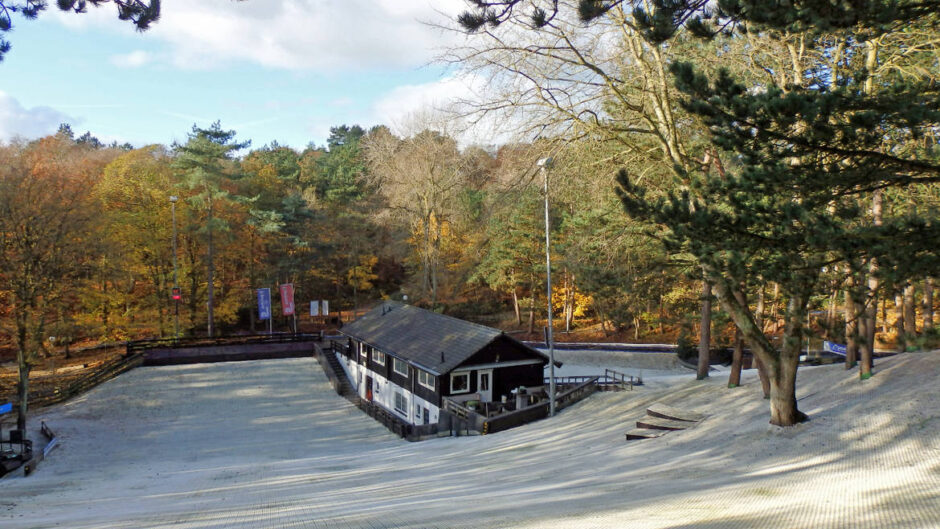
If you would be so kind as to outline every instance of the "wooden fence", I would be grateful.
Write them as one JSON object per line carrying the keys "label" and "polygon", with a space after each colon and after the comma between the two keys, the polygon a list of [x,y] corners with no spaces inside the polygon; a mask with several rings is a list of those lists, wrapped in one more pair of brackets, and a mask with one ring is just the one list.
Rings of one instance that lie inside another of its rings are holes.
{"label": "wooden fence", "polygon": [[86,391],[120,374],[140,365],[143,359],[142,354],[137,353],[118,357],[101,364],[91,372],[71,381],[68,385],[61,387],[56,387],[48,391],[37,394],[30,399],[30,405],[40,407],[60,403]]}
{"label": "wooden fence", "polygon": [[151,339],[128,341],[126,345],[128,353],[144,351],[154,349],[162,349],[187,348],[209,346],[238,345],[319,341],[322,337],[322,333],[313,334],[307,333],[274,333],[265,334],[225,336],[210,338],[183,338],[179,339],[173,338]]}

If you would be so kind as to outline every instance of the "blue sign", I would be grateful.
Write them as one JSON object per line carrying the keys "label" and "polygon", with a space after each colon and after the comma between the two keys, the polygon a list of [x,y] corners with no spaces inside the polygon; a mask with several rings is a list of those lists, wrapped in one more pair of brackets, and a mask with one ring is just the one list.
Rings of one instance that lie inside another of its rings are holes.
{"label": "blue sign", "polygon": [[843,355],[847,354],[847,346],[845,345],[827,341],[824,341],[823,345],[825,351]]}
{"label": "blue sign", "polygon": [[7,404],[0,405],[0,415],[12,412],[12,403],[5,403]]}
{"label": "blue sign", "polygon": [[269,288],[256,289],[257,295],[259,320],[271,320],[271,294]]}

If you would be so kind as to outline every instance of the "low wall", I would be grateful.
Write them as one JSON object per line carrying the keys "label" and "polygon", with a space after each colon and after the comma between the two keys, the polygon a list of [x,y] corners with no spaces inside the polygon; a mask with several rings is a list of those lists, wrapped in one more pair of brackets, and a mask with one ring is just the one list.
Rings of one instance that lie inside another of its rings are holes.
{"label": "low wall", "polygon": [[271,343],[178,347],[157,347],[143,351],[143,365],[148,366],[237,361],[284,358],[309,357],[315,355],[314,342],[286,342],[282,343]]}

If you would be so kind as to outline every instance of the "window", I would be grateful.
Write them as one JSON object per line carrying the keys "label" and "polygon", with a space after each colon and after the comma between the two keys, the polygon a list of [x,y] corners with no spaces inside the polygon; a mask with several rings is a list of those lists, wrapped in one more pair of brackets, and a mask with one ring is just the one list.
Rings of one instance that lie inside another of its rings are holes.
{"label": "window", "polygon": [[401,393],[396,391],[394,394],[394,405],[395,411],[403,415],[407,415],[407,402],[405,396]]}
{"label": "window", "polygon": [[465,372],[461,373],[455,373],[451,375],[451,393],[466,393],[470,391],[469,382],[469,373]]}
{"label": "window", "polygon": [[372,361],[380,365],[384,366],[386,361],[385,354],[374,349],[372,351]]}
{"label": "window", "polygon": [[368,347],[360,342],[358,345],[359,349],[360,355],[364,360],[367,355],[366,348],[366,347]]}
{"label": "window", "polygon": [[479,382],[479,391],[484,392],[482,391],[487,391],[491,388],[489,388],[490,373],[480,373]]}
{"label": "window", "polygon": [[408,375],[408,369],[407,364],[403,361],[393,357],[392,362],[394,372],[400,375],[407,377]]}
{"label": "window", "polygon": [[433,375],[425,371],[420,370],[416,370],[418,375],[418,384],[433,391],[435,388]]}
{"label": "window", "polygon": [[415,413],[416,421],[421,417],[422,409],[422,407],[420,403],[415,403]]}

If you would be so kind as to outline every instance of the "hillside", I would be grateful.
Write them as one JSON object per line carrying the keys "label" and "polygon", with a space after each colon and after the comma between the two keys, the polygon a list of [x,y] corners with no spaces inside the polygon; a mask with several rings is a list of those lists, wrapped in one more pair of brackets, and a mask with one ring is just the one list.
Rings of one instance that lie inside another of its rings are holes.
{"label": "hillside", "polygon": [[[877,363],[875,378],[862,382],[838,365],[801,369],[798,386],[801,406],[813,420],[787,430],[769,426],[767,404],[759,398],[753,372],[746,373],[743,387],[728,391],[723,377],[702,382],[686,379],[627,392],[598,394],[552,418],[490,436],[445,438],[412,444],[402,441],[333,393],[314,360],[303,359],[135,369],[71,402],[43,411],[40,417],[56,429],[63,443],[31,478],[4,479],[0,524],[7,528],[68,526],[72,528],[111,527],[364,527],[751,528],[936,528],[940,513],[940,352],[903,354]],[[647,441],[624,442],[624,434],[650,403],[657,401],[706,412],[710,415],[698,428]]]}

